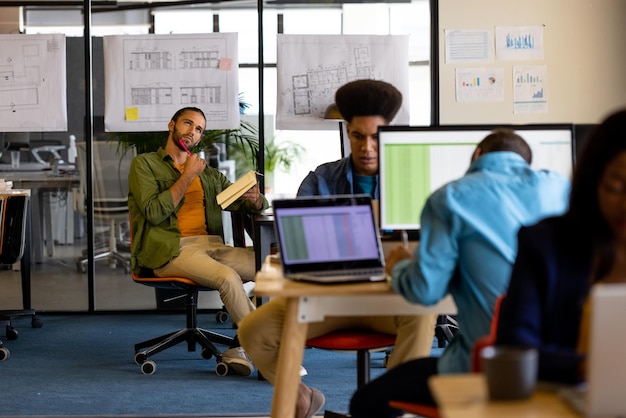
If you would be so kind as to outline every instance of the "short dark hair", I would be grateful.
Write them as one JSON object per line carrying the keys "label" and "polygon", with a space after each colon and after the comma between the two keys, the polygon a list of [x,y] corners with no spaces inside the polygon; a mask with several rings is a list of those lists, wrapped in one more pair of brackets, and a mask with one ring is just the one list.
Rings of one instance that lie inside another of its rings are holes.
{"label": "short dark hair", "polygon": [[344,120],[350,122],[356,116],[380,116],[385,119],[387,123],[391,122],[401,107],[402,101],[402,95],[400,91],[391,84],[380,80],[362,79],[350,82],[341,86],[335,93],[335,102]]}
{"label": "short dark hair", "polygon": [[178,118],[182,115],[181,114],[187,111],[193,111],[201,114],[205,121],[206,123],[206,117],[204,113],[200,108],[194,107],[185,107],[180,109],[172,116],[171,120],[175,122],[177,122]]}
{"label": "short dark hair", "polygon": [[520,135],[516,134],[513,130],[504,128],[495,129],[480,142],[477,147],[481,150],[481,155],[491,152],[504,151],[510,151],[519,154],[530,165],[532,161],[532,152],[528,144]]}

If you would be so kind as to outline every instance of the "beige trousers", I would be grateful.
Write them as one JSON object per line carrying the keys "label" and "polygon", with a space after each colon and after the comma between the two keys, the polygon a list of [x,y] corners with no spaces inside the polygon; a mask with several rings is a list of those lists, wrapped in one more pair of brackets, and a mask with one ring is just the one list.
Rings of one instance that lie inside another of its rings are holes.
{"label": "beige trousers", "polygon": [[235,324],[239,323],[246,315],[256,309],[248,297],[241,283],[253,280],[255,273],[255,261],[254,252],[250,249],[225,245],[220,236],[207,236],[183,237],[180,242],[180,255],[161,267],[153,270],[158,277],[172,277],[176,276],[188,278],[204,286],[217,289],[224,305]]}
{"label": "beige trousers", "polygon": [[[419,316],[385,316],[328,317],[322,322],[310,323],[308,327],[307,339],[322,335],[334,330],[353,328],[369,329],[390,334],[396,334],[396,343],[389,359],[387,367],[391,368],[409,360],[430,355],[433,342],[436,319],[437,315],[423,315]],[[286,307],[286,298],[276,298],[264,304],[240,323],[238,332],[239,340],[257,368],[270,383],[274,384],[276,377],[276,369]]]}

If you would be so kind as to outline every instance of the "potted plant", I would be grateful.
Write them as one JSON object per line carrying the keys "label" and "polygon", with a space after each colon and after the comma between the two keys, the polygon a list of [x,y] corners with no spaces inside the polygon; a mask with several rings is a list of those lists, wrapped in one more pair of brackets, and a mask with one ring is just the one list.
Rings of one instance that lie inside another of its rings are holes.
{"label": "potted plant", "polygon": [[[294,163],[300,161],[305,150],[303,146],[297,143],[290,141],[277,141],[275,137],[271,137],[265,141],[264,148],[264,176],[266,193],[271,193],[274,185],[274,174],[276,170],[283,170],[287,172],[290,170]],[[238,147],[233,147],[229,153],[229,158],[236,160],[236,173],[238,177],[252,168],[250,160],[246,158],[246,156]]]}

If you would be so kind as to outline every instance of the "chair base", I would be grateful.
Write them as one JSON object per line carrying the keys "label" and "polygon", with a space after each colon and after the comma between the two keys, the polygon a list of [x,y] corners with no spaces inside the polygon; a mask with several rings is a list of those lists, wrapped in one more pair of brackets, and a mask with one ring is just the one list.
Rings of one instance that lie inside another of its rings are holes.
{"label": "chair base", "polygon": [[215,343],[230,346],[233,341],[233,338],[197,327],[191,328],[184,328],[178,331],[173,332],[135,344],[135,363],[141,365],[143,374],[151,374],[155,371],[155,366],[153,362],[148,367],[144,367],[150,357],[164,350],[183,342],[187,342],[187,350],[190,352],[196,351],[196,343],[202,347],[201,357],[205,359],[210,359],[215,357],[219,367],[216,369],[216,373],[222,375],[227,373],[228,367],[222,364],[222,352],[213,344]]}
{"label": "chair base", "polygon": [[0,311],[0,326],[6,326],[5,335],[8,340],[13,340],[17,339],[18,335],[17,331],[12,325],[12,318],[20,316],[31,316],[31,327],[36,328],[41,328],[43,325],[43,321],[36,315],[36,311],[32,309],[23,309],[19,310],[4,310]]}
{"label": "chair base", "polygon": [[[123,266],[125,272],[128,273],[130,272],[130,259],[124,256],[116,251],[105,251],[94,254],[94,262],[107,259],[111,268],[115,268],[118,264]],[[87,270],[88,258],[81,258],[78,260],[77,267],[81,272],[86,273]]]}

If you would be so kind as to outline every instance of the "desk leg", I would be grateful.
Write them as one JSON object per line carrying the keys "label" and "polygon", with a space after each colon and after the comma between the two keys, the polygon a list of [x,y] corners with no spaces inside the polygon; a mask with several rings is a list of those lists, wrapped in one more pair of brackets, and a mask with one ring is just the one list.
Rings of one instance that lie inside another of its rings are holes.
{"label": "desk leg", "polygon": [[31,309],[31,231],[31,220],[32,212],[30,202],[27,207],[25,229],[24,239],[25,239],[23,254],[20,263],[20,268],[22,289],[23,309]]}
{"label": "desk leg", "polygon": [[308,327],[308,323],[299,323],[297,318],[299,298],[288,298],[279,355],[276,382],[273,397],[271,414],[271,418],[278,418],[293,417],[295,414],[295,409],[300,378],[300,368],[302,364],[304,349]]}
{"label": "desk leg", "polygon": [[[47,192],[40,192],[40,202],[42,202],[40,209],[42,215],[41,222],[44,227],[44,235],[46,246],[46,254],[50,257],[54,257],[54,238],[52,226],[52,219],[58,220],[57,213],[52,211],[52,199],[51,192],[45,191]],[[53,214],[54,213],[55,217],[53,218]]]}
{"label": "desk leg", "polygon": [[33,262],[38,264],[44,262],[43,236],[42,232],[43,222],[43,215],[42,211],[43,207],[42,202],[42,193],[37,189],[31,189],[31,214],[30,218],[31,222],[31,232],[30,241],[32,250],[31,255]]}

